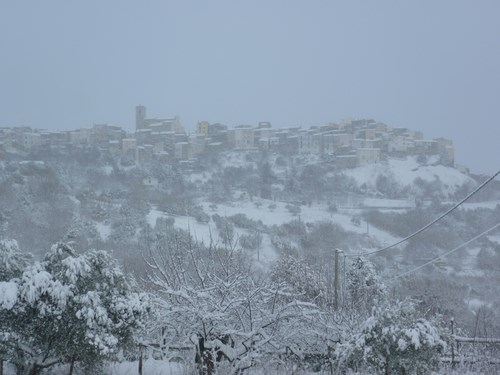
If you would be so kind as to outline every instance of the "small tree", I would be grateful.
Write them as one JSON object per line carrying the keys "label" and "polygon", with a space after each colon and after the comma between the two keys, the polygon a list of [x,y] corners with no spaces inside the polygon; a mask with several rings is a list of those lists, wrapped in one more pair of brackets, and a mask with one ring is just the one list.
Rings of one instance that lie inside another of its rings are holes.
{"label": "small tree", "polygon": [[166,349],[171,345],[194,345],[197,351],[196,358],[199,374],[212,375],[222,368],[231,368],[231,373],[237,374],[261,361],[264,354],[269,351],[285,351],[285,347],[307,348],[307,324],[317,316],[318,310],[312,303],[299,301],[299,296],[280,283],[271,283],[253,276],[244,253],[233,247],[219,247],[212,243],[207,246],[194,242],[188,234],[180,231],[159,233],[150,243],[145,255],[148,271],[147,276],[150,283],[160,297],[158,314],[159,318],[157,329],[162,331],[161,346]]}
{"label": "small tree", "polygon": [[300,296],[301,300],[314,303],[320,306],[326,306],[328,302],[332,299],[328,294],[327,283],[324,276],[309,266],[304,260],[300,260],[290,255],[284,255],[281,259],[277,261],[272,270],[271,275],[271,280],[277,283],[286,285],[292,294],[292,298],[296,298]]}
{"label": "small tree", "polygon": [[437,328],[430,322],[417,316],[415,305],[411,301],[406,300],[373,309],[373,314],[361,326],[359,332],[352,337],[349,341],[338,346],[339,360],[339,366],[352,368],[367,366],[382,374],[388,375],[395,374],[428,374],[438,367],[440,354],[444,351],[446,344],[440,336]]}
{"label": "small tree", "polygon": [[222,241],[225,246],[233,246],[236,239],[234,227],[233,223],[226,217],[223,217],[217,214],[213,214],[212,218],[216,225],[217,230]]}
{"label": "small tree", "polygon": [[11,356],[7,359],[15,364],[19,374],[28,373],[32,375],[38,374],[40,370],[68,360],[72,362],[79,360],[87,364],[95,365],[132,342],[134,330],[142,327],[142,320],[148,310],[147,295],[133,292],[128,281],[109,255],[102,251],[92,251],[77,257],[68,245],[59,244],[54,246],[41,262],[36,262],[24,270],[20,278],[11,279],[10,283],[15,286],[16,296],[14,303],[0,305],[0,315],[11,323],[0,337],[0,344],[8,349]]}
{"label": "small tree", "polygon": [[260,252],[262,244],[263,238],[263,236],[260,231],[256,230],[254,230],[254,231],[247,235],[241,235],[239,239],[239,243],[243,249],[245,249],[258,252],[257,253],[257,260],[260,260]]}
{"label": "small tree", "polygon": [[346,306],[362,315],[370,312],[373,306],[385,295],[386,289],[372,263],[361,257],[354,257],[348,264],[346,276],[346,293],[345,300]]}

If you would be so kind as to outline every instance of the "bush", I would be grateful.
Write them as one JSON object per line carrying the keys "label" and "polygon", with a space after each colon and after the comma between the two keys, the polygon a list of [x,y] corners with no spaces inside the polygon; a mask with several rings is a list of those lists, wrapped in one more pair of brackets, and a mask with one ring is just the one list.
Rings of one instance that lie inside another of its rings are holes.
{"label": "bush", "polygon": [[228,221],[229,219],[236,227],[246,229],[254,229],[261,228],[264,226],[263,225],[262,221],[258,220],[258,221],[248,218],[245,214],[239,213],[228,217]]}
{"label": "bush", "polygon": [[230,220],[217,214],[212,215],[213,222],[215,222],[216,228],[221,238],[224,245],[229,246],[234,244],[235,235],[234,230],[234,226]]}
{"label": "bush", "polygon": [[300,206],[296,205],[287,204],[285,207],[293,216],[296,216],[300,214],[301,210]]}
{"label": "bush", "polygon": [[437,329],[431,322],[418,317],[414,304],[409,300],[373,309],[373,315],[361,325],[360,331],[356,334],[346,343],[339,345],[337,349],[340,361],[338,365],[350,368],[356,368],[365,366],[375,371],[379,374],[427,374],[438,368],[440,356],[446,346]]}
{"label": "bush", "polygon": [[210,220],[210,216],[206,213],[204,211],[202,207],[200,206],[196,206],[192,208],[189,211],[190,216],[194,217],[199,223],[208,223]]}

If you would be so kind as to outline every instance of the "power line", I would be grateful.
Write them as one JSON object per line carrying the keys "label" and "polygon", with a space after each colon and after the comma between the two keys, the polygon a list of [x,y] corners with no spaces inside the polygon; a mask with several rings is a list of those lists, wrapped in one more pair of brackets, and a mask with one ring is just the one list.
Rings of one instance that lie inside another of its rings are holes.
{"label": "power line", "polygon": [[349,257],[362,256],[366,256],[378,253],[389,249],[399,245],[404,242],[405,242],[419,234],[427,229],[442,219],[460,206],[479,191],[490,182],[500,174],[500,169],[497,172],[485,181],[480,185],[473,191],[447,211],[434,220],[410,235],[390,245],[377,250],[372,251],[364,253],[347,254],[345,255]]}
{"label": "power line", "polygon": [[403,273],[382,281],[389,282],[408,275],[421,269],[437,261],[438,260],[443,258],[450,254],[463,248],[483,236],[497,228],[500,227],[500,222],[478,235],[464,243],[434,258],[423,264]]}
{"label": "power line", "polygon": [[[407,271],[395,276],[380,280],[382,284],[388,283],[413,273],[447,256],[452,253],[457,251],[467,246],[481,237],[487,234],[495,229],[500,227],[500,223],[497,224],[478,235],[456,247],[432,259],[425,263]],[[376,284],[372,285],[365,285],[361,287],[361,289],[372,290],[370,289],[378,288],[380,284]]]}

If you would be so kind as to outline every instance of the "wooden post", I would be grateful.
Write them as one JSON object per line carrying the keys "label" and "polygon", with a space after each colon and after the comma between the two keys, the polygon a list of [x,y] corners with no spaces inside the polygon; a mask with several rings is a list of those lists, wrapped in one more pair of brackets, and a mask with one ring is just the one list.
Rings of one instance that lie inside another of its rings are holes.
{"label": "wooden post", "polygon": [[162,327],[161,330],[161,338],[160,353],[162,361],[164,358],[165,360],[166,342],[166,336],[165,338],[166,332],[166,327]]}
{"label": "wooden post", "polygon": [[346,256],[347,255],[343,254],[343,266],[342,273],[341,288],[342,304],[344,307],[346,295],[346,283],[347,279],[346,272],[347,274],[346,263]]}
{"label": "wooden post", "polygon": [[342,251],[338,249],[335,249],[335,260],[334,291],[334,305],[336,309],[338,309],[340,302],[340,297],[341,299],[340,292],[340,260],[339,258]]}

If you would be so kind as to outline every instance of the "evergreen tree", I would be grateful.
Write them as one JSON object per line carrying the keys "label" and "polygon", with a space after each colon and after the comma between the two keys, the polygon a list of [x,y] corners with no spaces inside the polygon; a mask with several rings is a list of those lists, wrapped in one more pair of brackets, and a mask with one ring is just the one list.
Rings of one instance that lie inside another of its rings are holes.
{"label": "evergreen tree", "polygon": [[37,374],[40,370],[68,360],[73,362],[77,360],[87,364],[100,362],[118,350],[132,343],[134,331],[143,326],[143,320],[149,309],[146,294],[134,292],[129,282],[108,254],[102,251],[94,251],[77,256],[67,244],[59,244],[54,246],[41,262],[36,262],[24,270],[21,276],[10,280],[11,290],[15,290],[16,297],[13,303],[0,303],[0,313],[4,321],[10,322],[9,326],[5,328],[1,343],[4,348],[3,352],[9,354],[8,360],[16,365],[19,374]]}

